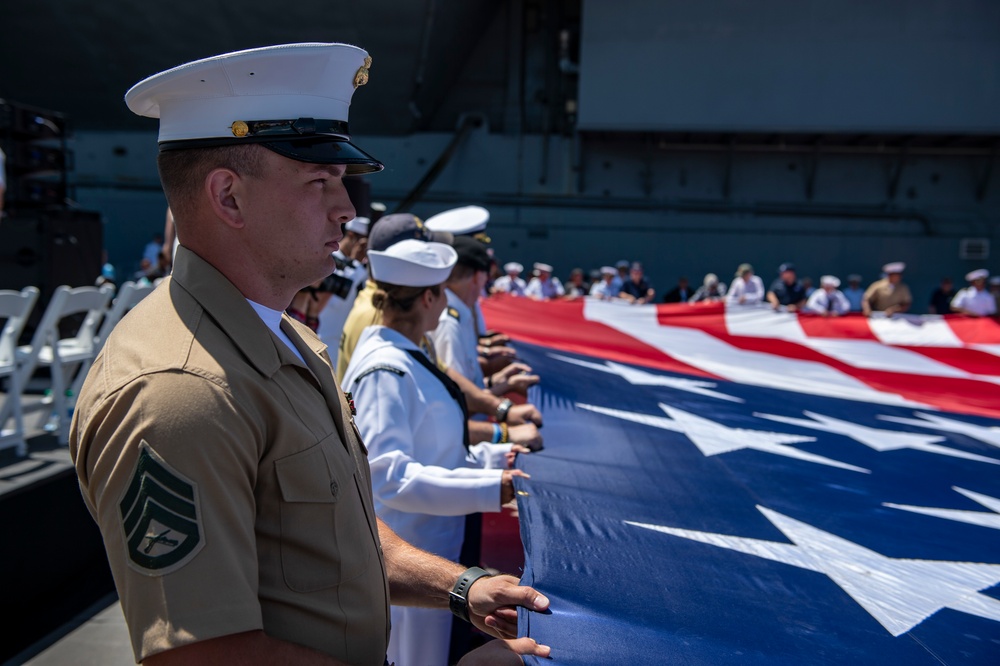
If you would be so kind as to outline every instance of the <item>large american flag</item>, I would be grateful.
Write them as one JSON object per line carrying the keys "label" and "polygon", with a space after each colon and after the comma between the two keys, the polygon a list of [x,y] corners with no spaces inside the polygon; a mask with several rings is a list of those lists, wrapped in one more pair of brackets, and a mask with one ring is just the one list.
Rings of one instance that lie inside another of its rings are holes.
{"label": "large american flag", "polygon": [[995,320],[944,317],[826,318],[755,308],[725,308],[722,304],[639,306],[588,300],[540,303],[505,297],[483,304],[488,325],[512,335],[521,355],[543,378],[530,397],[544,410],[546,450],[518,459],[531,478],[520,486],[519,507],[526,562],[523,579],[551,597],[551,615],[523,614],[522,633],[552,646],[552,664],[878,663],[883,664],[1000,664],[1000,327]]}

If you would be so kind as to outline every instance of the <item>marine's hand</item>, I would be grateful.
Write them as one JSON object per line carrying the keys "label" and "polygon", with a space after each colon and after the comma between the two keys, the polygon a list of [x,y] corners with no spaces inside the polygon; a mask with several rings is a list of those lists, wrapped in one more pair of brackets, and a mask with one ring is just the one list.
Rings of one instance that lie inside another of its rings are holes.
{"label": "marine's hand", "polygon": [[526,447],[532,451],[542,450],[543,446],[543,439],[538,430],[537,426],[531,422],[519,425],[508,427],[509,439],[511,443],[520,445]]}
{"label": "marine's hand", "polygon": [[521,606],[533,611],[543,611],[548,609],[549,601],[545,596],[530,587],[520,585],[515,577],[508,574],[481,578],[472,584],[468,594],[469,617],[474,625],[488,634],[501,638],[514,638],[517,634],[517,607]]}
{"label": "marine's hand", "polygon": [[533,405],[529,403],[518,405],[513,405],[508,412],[506,422],[512,426],[527,423],[531,423],[538,427],[542,426],[542,416],[539,410]]}
{"label": "marine's hand", "polygon": [[544,658],[549,657],[551,647],[539,644],[531,638],[525,637],[520,639],[504,640],[492,640],[475,650],[468,653],[458,662],[458,666],[516,666],[524,663],[520,655],[529,655]]}

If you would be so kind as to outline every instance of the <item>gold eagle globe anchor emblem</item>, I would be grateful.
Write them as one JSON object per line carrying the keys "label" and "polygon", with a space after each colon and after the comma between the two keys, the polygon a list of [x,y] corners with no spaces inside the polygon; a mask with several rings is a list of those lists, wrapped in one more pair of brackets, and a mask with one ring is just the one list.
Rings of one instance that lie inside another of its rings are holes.
{"label": "gold eagle globe anchor emblem", "polygon": [[357,70],[354,79],[354,88],[367,84],[369,80],[369,72],[372,62],[372,58],[368,55],[364,60],[364,65]]}

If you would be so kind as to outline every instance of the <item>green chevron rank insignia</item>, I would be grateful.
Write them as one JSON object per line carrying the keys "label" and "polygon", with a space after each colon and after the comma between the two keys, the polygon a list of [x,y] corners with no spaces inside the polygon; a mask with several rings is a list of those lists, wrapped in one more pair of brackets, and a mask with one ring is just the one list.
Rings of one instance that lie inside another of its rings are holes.
{"label": "green chevron rank insignia", "polygon": [[198,498],[196,485],[171,467],[155,453],[147,442],[141,441],[139,456],[131,479],[119,504],[121,521],[126,547],[131,564],[147,575],[162,575],[178,569],[191,560],[204,544],[199,518]]}

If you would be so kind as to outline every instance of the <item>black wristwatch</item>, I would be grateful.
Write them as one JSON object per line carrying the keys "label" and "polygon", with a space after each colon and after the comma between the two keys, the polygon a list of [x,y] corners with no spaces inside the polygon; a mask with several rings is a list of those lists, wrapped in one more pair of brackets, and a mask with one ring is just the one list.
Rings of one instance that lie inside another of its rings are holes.
{"label": "black wristwatch", "polygon": [[479,567],[471,567],[464,572],[459,578],[449,595],[449,606],[452,613],[466,622],[470,621],[468,605],[468,593],[473,583],[483,577],[491,576],[491,574]]}

